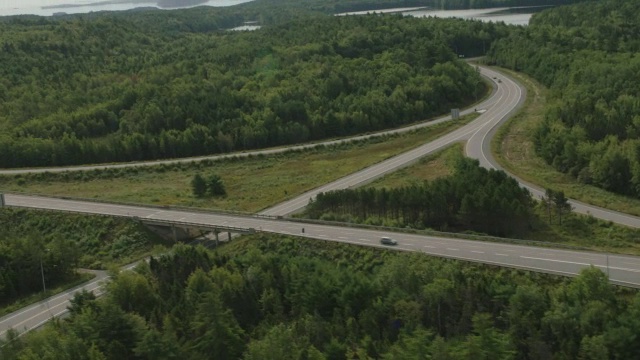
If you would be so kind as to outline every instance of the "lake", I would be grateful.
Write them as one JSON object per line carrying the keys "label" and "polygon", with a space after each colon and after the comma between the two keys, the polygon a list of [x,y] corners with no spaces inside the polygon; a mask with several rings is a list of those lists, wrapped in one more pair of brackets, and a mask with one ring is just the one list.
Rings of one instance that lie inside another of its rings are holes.
{"label": "lake", "polygon": [[[549,7],[547,6],[536,6],[534,7],[492,8],[484,9],[452,10],[436,10],[421,8],[403,8],[387,9],[374,12],[385,13],[400,13],[407,15],[418,17],[428,17],[451,18],[453,17],[465,19],[475,19],[490,22],[502,22],[513,25],[527,25],[532,15]],[[361,11],[357,12],[345,13],[337,15],[357,15],[369,13],[375,11]]]}
{"label": "lake", "polygon": [[[0,0],[0,16],[28,14],[46,16],[50,16],[54,14],[63,12],[68,14],[81,13],[85,13],[97,11],[116,11],[127,10],[139,7],[158,7],[156,1],[150,0]],[[208,5],[206,6],[221,7],[231,6],[251,1],[252,0],[211,0],[196,6]]]}
{"label": "lake", "polygon": [[[156,1],[152,0],[0,0],[0,16],[27,14],[46,16],[50,16],[56,13],[86,13],[96,11],[116,11],[127,10],[139,7],[158,7]],[[379,10],[375,12],[394,12],[417,17],[455,17],[467,19],[476,19],[495,22],[502,21],[508,24],[519,25],[527,25],[533,13],[540,11],[547,7],[519,7],[517,8],[502,8],[459,10],[427,10],[423,8],[402,8]],[[211,0],[196,6],[226,7],[248,2],[253,0]],[[359,12],[339,14],[337,15],[348,15],[365,14],[372,11],[363,11]],[[251,30],[255,28],[242,29],[242,30]]]}

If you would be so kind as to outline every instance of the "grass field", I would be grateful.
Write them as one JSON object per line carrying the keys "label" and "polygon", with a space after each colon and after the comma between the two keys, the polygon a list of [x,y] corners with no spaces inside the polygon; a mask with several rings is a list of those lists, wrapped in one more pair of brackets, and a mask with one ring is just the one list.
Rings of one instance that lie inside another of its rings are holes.
{"label": "grass field", "polygon": [[424,157],[416,164],[399,170],[385,176],[367,185],[367,187],[378,188],[384,187],[393,188],[409,186],[417,182],[428,181],[452,174],[453,169],[452,166],[455,159],[464,156],[464,143],[460,142],[431,155]]}
{"label": "grass field", "polygon": [[[416,147],[460,127],[474,119],[478,115],[474,114],[455,122],[447,122],[396,136],[374,138],[366,141],[269,156],[256,156],[248,158],[201,162],[193,164],[163,165],[148,167],[92,171],[81,173],[50,173],[0,177],[0,190],[41,194],[158,205],[175,205],[250,212],[256,212],[321,185]],[[212,173],[220,175],[227,190],[227,196],[222,198],[197,199],[191,193],[190,179],[197,173],[207,174]]]}
{"label": "grass field", "polygon": [[640,216],[640,200],[630,198],[612,193],[596,187],[580,183],[574,178],[556,170],[535,154],[535,149],[531,136],[539,124],[544,118],[544,111],[548,90],[527,76],[504,69],[500,69],[516,79],[527,88],[527,97],[526,104],[522,111],[500,128],[492,144],[492,150],[497,161],[507,170],[525,180],[543,187],[563,191],[570,198],[613,210]]}

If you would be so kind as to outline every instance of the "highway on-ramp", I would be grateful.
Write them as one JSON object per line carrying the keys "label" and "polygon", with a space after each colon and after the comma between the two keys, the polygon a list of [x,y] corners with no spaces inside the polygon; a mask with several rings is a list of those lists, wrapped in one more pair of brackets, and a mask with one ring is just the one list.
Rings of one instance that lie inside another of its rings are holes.
{"label": "highway on-ramp", "polygon": [[[310,197],[315,196],[318,192],[358,185],[408,164],[422,156],[454,142],[465,139],[484,121],[482,115],[472,123],[460,129],[434,145],[423,146],[406,156],[395,157],[375,166],[312,191],[283,204],[269,209],[262,213],[273,215],[285,215],[296,211],[306,206]],[[7,205],[98,214],[145,218],[149,219],[161,215],[155,210],[136,207],[126,207],[92,202],[70,201],[58,199],[4,194]],[[9,328],[24,332],[40,326],[51,318],[65,313],[68,301],[78,289],[73,289],[66,292],[6,316],[0,319],[0,339],[4,336]],[[41,172],[80,171],[98,169],[137,166],[148,166],[166,163],[197,161],[208,159],[216,159],[229,156],[247,156],[251,154],[268,154],[316,146],[316,144],[296,146],[291,148],[271,149],[251,152],[183,159],[135,163],[55,168],[0,170],[0,174],[17,174],[33,172]],[[493,108],[503,100],[504,95],[499,86],[489,98],[475,107],[479,109]],[[451,116],[445,116],[436,120],[386,132],[384,134],[404,132],[450,120]],[[207,217],[209,225],[229,226],[230,223],[239,223],[238,219],[214,217]],[[101,278],[84,285],[84,289],[98,291],[100,282],[105,279]],[[195,215],[186,213],[175,214],[170,218],[175,221],[185,221]],[[324,145],[367,138],[375,134],[340,140],[323,142]],[[247,223],[241,222],[239,227],[263,228],[263,224],[253,224],[251,221]],[[467,109],[462,114],[470,113],[475,110]],[[265,231],[269,228],[264,224]],[[292,224],[284,222],[289,226]]]}
{"label": "highway on-ramp", "polygon": [[[545,190],[541,187],[523,180],[514,174],[510,173],[499,165],[491,153],[491,142],[500,125],[507,121],[525,101],[526,88],[509,77],[502,74],[495,75],[495,79],[499,81],[500,88],[507,87],[510,94],[516,94],[515,98],[519,99],[517,104],[511,108],[508,112],[502,112],[505,116],[488,124],[475,133],[468,140],[465,149],[467,156],[479,160],[481,166],[486,168],[503,170],[518,181],[522,186],[530,191],[535,197],[540,198],[545,197]],[[574,212],[593,216],[600,219],[609,221],[631,227],[640,228],[640,217],[634,216],[573,200],[568,201],[572,206]],[[505,108],[502,110],[506,111],[509,109]]]}
{"label": "highway on-ramp", "polygon": [[[357,187],[372,181],[378,178],[419,161],[423,157],[433,153],[457,142],[466,141],[483,132],[494,127],[515,111],[522,102],[523,95],[518,86],[496,81],[496,89],[488,100],[476,106],[477,110],[482,112],[480,116],[468,124],[437,139],[411,150],[393,157],[305,193],[301,195],[260,212],[263,215],[282,216],[291,214],[300,211],[308,204],[309,200],[315,198],[319,193],[334,190]],[[484,67],[479,67],[481,74],[492,80],[502,75],[494,70]]]}
{"label": "highway on-ramp", "polygon": [[[264,232],[302,236],[315,239],[337,241],[367,246],[382,247],[378,240],[382,236],[391,236],[400,242],[392,249],[419,252],[445,257],[569,276],[576,275],[582,268],[593,265],[607,272],[612,282],[625,286],[640,287],[640,257],[611,255],[584,251],[562,250],[541,247],[473,241],[434,236],[415,235],[349,227],[302,223],[259,216],[245,216],[208,213],[196,210],[180,210],[61,199],[45,197],[5,194],[6,205],[10,206],[128,217],[161,221],[171,221],[194,225],[221,226],[255,230]],[[260,215],[283,216],[298,211],[307,205],[308,201],[320,192],[358,186],[417,161],[422,157],[458,141],[468,141],[466,150],[469,155],[480,159],[482,165],[488,167],[498,167],[489,152],[489,141],[497,126],[513,114],[522,103],[524,95],[522,87],[514,81],[498,72],[487,68],[481,68],[482,74],[496,82],[496,88],[492,96],[476,108],[483,112],[476,120],[434,141],[299,196],[293,199],[263,211]],[[64,313],[68,300],[61,296],[34,305],[28,309],[0,318],[0,337],[10,326],[19,331],[29,330],[45,322],[53,315]],[[573,202],[576,211],[588,212],[597,217],[606,218],[612,214],[618,216],[611,220],[631,226],[640,227],[640,219],[591,206],[578,207],[579,203]],[[534,194],[539,195],[533,185],[524,183]],[[281,148],[267,151],[286,151]],[[115,166],[131,166],[129,163]],[[74,290],[67,292],[70,297]],[[176,160],[193,161],[198,159]]]}

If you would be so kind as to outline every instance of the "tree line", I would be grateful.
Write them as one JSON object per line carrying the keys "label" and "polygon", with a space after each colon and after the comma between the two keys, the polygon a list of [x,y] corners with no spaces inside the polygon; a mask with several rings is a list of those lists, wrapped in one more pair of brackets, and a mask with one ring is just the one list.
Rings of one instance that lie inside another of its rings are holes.
{"label": "tree line", "polygon": [[181,157],[288,144],[390,128],[431,117],[471,102],[485,92],[485,85],[471,67],[458,60],[457,54],[481,54],[493,39],[506,35],[506,26],[459,20],[425,20],[395,16],[368,16],[348,17],[310,16],[273,25],[256,32],[236,32],[201,30],[174,25],[195,18],[193,11],[179,12],[151,12],[138,19],[130,14],[43,19],[18,18],[0,23],[0,110],[0,167],[59,165]]}
{"label": "tree line", "polygon": [[138,224],[125,220],[99,216],[60,214],[40,211],[4,208],[0,210],[0,222],[3,228],[0,232],[0,306],[4,306],[15,300],[43,291],[43,286],[49,289],[77,279],[76,269],[80,267],[98,269],[103,268],[109,264],[123,264],[134,259],[150,249],[153,244],[162,244],[160,240]]}
{"label": "tree line", "polygon": [[626,0],[607,0],[551,9],[534,16],[529,27],[511,32],[509,36],[497,41],[492,48],[490,58],[494,63],[528,73],[551,89],[551,96],[544,120],[532,135],[536,151],[547,163],[587,184],[592,184],[613,192],[636,197],[640,196],[640,156],[637,150],[640,146],[640,89],[638,81],[640,62],[636,54],[640,49],[640,40],[637,35],[640,25],[640,2]]}
{"label": "tree line", "polygon": [[640,329],[640,297],[636,291],[617,289],[610,285],[605,274],[594,268],[586,269],[579,277],[570,280],[551,276],[470,264],[425,256],[307,240],[255,235],[252,239],[240,240],[213,253],[201,248],[179,246],[171,253],[139,265],[136,270],[114,274],[106,294],[100,300],[87,293],[74,297],[69,318],[50,323],[42,330],[17,339],[13,332],[0,349],[1,359],[267,359],[281,360],[292,359],[547,359],[551,358],[612,359],[630,359],[640,352],[636,336]]}
{"label": "tree line", "polygon": [[432,228],[439,230],[471,230],[498,236],[511,236],[524,231],[528,228],[534,204],[530,193],[502,171],[488,170],[480,167],[477,160],[459,158],[455,166],[454,174],[428,182],[400,188],[363,188],[338,190],[319,194],[309,205],[305,213],[311,218],[334,219],[351,219],[351,221],[419,229]]}

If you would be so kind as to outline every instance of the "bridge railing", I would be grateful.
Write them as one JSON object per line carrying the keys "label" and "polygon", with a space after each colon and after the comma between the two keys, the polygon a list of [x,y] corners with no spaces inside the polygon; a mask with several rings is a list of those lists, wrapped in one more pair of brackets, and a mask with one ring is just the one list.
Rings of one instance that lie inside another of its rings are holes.
{"label": "bridge railing", "polygon": [[[593,249],[572,245],[550,242],[532,240],[498,237],[478,234],[445,232],[428,229],[415,229],[353,223],[302,218],[266,215],[237,211],[217,209],[208,209],[189,207],[133,203],[127,202],[64,196],[53,196],[41,194],[14,192],[5,192],[5,194],[18,194],[28,196],[40,196],[70,200],[83,201],[140,207],[196,212],[207,214],[229,215],[280,221],[295,222],[302,224],[314,224],[331,226],[348,227],[399,233],[406,233],[420,235],[498,243],[506,243],[527,246],[533,246],[585,251],[596,251]],[[112,216],[135,219],[148,223],[154,222],[184,227],[216,229],[227,229],[231,232],[250,233],[257,232],[252,228],[238,228],[221,225],[217,226],[169,220],[140,218],[128,215],[110,215],[94,214],[102,216]],[[78,213],[71,211],[62,211],[69,213]]]}

